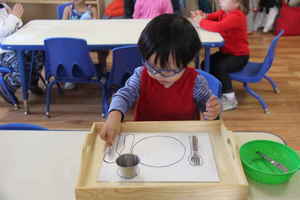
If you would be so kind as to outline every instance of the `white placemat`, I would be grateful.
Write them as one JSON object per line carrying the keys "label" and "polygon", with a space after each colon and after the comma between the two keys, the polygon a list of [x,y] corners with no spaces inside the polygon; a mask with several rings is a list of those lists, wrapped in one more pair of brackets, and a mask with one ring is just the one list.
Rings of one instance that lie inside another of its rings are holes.
{"label": "white placemat", "polygon": [[[137,134],[123,133],[124,137],[120,137],[120,138],[113,147],[113,153],[111,156],[106,150],[102,166],[99,170],[97,181],[108,182],[178,182],[220,182],[209,135],[210,134],[204,133],[193,134],[189,133],[163,133],[147,134],[141,133]],[[140,159],[140,163],[138,167],[138,176],[132,179],[124,179],[119,176],[118,166],[116,165],[115,160],[118,156],[125,153],[132,153],[138,155]],[[191,136],[193,135],[197,136],[198,142],[199,153],[203,161],[202,166],[193,166],[190,164],[191,148]]]}

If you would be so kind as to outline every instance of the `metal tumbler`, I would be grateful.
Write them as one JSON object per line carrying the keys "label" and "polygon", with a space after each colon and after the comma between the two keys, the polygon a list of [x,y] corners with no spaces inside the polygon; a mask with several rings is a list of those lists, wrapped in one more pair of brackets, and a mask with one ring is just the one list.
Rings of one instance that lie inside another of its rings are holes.
{"label": "metal tumbler", "polygon": [[134,178],[138,173],[138,165],[140,161],[140,160],[137,155],[131,154],[122,154],[117,158],[116,163],[118,166],[118,173],[120,177],[128,179]]}

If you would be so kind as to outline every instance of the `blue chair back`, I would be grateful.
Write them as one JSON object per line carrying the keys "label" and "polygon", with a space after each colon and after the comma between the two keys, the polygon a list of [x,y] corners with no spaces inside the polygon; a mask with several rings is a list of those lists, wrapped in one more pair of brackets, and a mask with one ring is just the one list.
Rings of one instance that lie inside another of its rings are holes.
{"label": "blue chair back", "polygon": [[56,18],[58,19],[62,19],[63,18],[63,14],[65,7],[71,5],[72,3],[73,2],[69,2],[61,4],[56,7]]}
{"label": "blue chair back", "polygon": [[210,74],[206,72],[199,69],[195,70],[206,79],[208,83],[208,85],[211,90],[213,94],[214,95],[220,98],[222,94],[222,85],[221,83],[217,78]]}
{"label": "blue chair back", "polygon": [[89,78],[95,77],[96,73],[96,69],[90,57],[89,52],[86,41],[82,39],[70,38],[49,38],[44,41],[45,45],[46,59],[46,76],[47,80],[52,76],[59,80],[66,80],[64,81],[73,80],[78,80],[76,81],[91,79]]}
{"label": "blue chair back", "polygon": [[132,75],[135,68],[140,66],[143,65],[143,59],[141,54],[137,46],[135,45],[131,45],[133,46],[126,46],[115,48],[112,51],[112,55],[113,59],[112,64],[112,68],[108,78],[107,84],[108,88],[113,86],[119,88],[123,86],[128,78]]}
{"label": "blue chair back", "polygon": [[109,107],[110,102],[110,98],[113,92],[118,89],[125,85],[126,80],[133,74],[135,68],[139,66],[143,65],[143,59],[141,54],[137,46],[138,45],[129,45],[131,46],[126,46],[115,48],[112,51],[113,59],[111,72],[109,72],[106,83],[105,84],[105,90],[102,104],[103,110],[103,116],[106,118]]}
{"label": "blue chair back", "polygon": [[48,130],[48,129],[37,125],[21,123],[7,123],[9,124],[4,124],[0,125],[0,130]]}
{"label": "blue chair back", "polygon": [[264,76],[267,71],[268,73],[268,71],[272,65],[275,55],[275,51],[279,38],[283,35],[284,31],[285,30],[281,30],[276,37],[275,36],[271,43],[266,56],[258,74],[261,78]]}

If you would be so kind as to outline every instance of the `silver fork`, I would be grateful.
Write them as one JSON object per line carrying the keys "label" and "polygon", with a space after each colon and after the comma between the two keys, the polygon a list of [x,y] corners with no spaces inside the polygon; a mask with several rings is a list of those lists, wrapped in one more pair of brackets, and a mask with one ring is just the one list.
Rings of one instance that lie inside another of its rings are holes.
{"label": "silver fork", "polygon": [[202,160],[199,154],[198,149],[198,140],[197,136],[192,136],[191,147],[192,147],[191,150],[192,151],[190,159],[190,164],[193,166],[200,166],[202,164]]}

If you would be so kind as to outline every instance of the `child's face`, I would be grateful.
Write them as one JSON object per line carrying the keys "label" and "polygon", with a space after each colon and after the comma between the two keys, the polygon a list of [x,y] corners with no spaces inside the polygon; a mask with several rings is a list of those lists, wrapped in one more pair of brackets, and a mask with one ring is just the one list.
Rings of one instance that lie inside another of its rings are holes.
{"label": "child's face", "polygon": [[238,8],[239,6],[238,2],[235,0],[219,0],[219,4],[222,10],[226,11],[230,11]]}
{"label": "child's face", "polygon": [[179,69],[176,65],[176,63],[174,59],[170,56],[168,69],[163,69],[160,67],[159,60],[156,65],[155,62],[155,55],[152,55],[147,61],[147,63],[145,63],[149,76],[155,79],[166,88],[168,88],[172,86],[178,79],[180,79],[184,72],[184,69]]}

